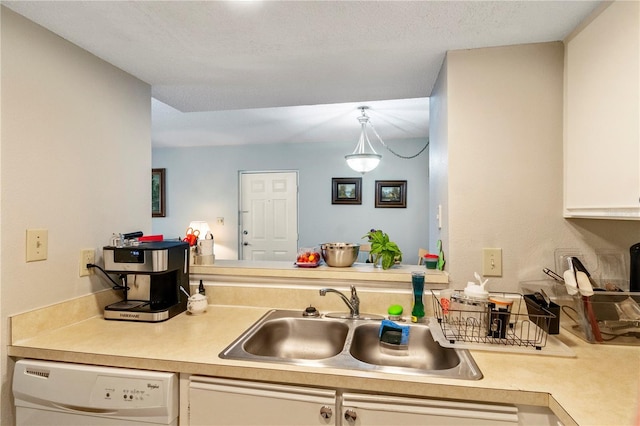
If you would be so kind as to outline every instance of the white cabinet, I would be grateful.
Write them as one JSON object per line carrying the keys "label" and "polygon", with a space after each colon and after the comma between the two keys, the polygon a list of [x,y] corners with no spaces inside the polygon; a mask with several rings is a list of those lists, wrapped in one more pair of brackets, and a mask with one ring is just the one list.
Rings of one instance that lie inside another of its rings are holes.
{"label": "white cabinet", "polygon": [[518,425],[518,411],[517,407],[491,404],[436,400],[351,393],[343,394],[342,408],[343,426],[378,426],[401,425],[407,426],[416,425],[472,425],[476,426],[489,425]]}
{"label": "white cabinet", "polygon": [[191,376],[189,383],[189,426],[263,426],[268,425],[289,426],[336,425],[336,391],[330,390],[233,380],[219,379],[200,376]]}
{"label": "white cabinet", "polygon": [[181,382],[181,386],[188,385],[188,392],[181,392],[181,397],[189,400],[181,412],[180,421],[182,426],[259,426],[272,425],[283,426],[292,425],[299,426],[332,425],[336,426],[443,425],[538,425],[557,425],[557,418],[546,408],[538,408],[530,412],[524,407],[495,404],[393,396],[389,395],[354,393],[335,390],[224,379],[193,375]]}
{"label": "white cabinet", "polygon": [[565,50],[565,109],[564,162],[564,216],[625,219],[640,220],[640,36],[640,2],[615,1],[603,10],[592,21],[567,39]]}

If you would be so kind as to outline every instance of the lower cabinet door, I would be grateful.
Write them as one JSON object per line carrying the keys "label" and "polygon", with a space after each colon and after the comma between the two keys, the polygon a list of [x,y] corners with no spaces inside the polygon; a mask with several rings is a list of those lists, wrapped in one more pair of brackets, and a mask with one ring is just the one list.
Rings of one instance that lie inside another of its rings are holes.
{"label": "lower cabinet door", "polygon": [[471,425],[475,426],[488,425],[518,425],[518,411],[516,407],[490,404],[448,401],[429,399],[424,399],[350,393],[344,393],[341,413],[343,426],[379,426],[400,425],[404,426],[433,425]]}
{"label": "lower cabinet door", "polygon": [[336,392],[331,390],[287,386],[235,380],[219,379],[201,376],[191,376],[189,383],[189,426],[276,426],[295,426],[336,425]]}

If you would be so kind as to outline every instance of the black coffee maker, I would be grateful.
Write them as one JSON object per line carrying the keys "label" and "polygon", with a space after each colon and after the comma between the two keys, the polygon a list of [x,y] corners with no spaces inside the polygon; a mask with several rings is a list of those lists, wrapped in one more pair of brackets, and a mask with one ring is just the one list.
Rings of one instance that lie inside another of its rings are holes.
{"label": "black coffee maker", "polygon": [[630,292],[640,292],[640,242],[630,247]]}
{"label": "black coffee maker", "polygon": [[115,320],[154,322],[163,321],[185,311],[187,306],[187,295],[183,292],[189,292],[189,244],[181,241],[144,242],[134,246],[107,246],[103,248],[104,264],[107,273],[119,274],[122,284],[124,299],[119,302],[106,306],[104,312],[104,319]]}

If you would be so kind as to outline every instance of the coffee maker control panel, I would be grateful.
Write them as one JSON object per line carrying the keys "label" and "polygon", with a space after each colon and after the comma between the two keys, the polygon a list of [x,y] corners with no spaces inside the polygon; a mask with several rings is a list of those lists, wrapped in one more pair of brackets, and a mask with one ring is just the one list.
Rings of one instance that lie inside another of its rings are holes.
{"label": "coffee maker control panel", "polygon": [[112,272],[139,272],[146,273],[167,271],[168,265],[168,250],[145,250],[137,248],[115,248],[105,247],[103,251],[105,265],[105,269]]}
{"label": "coffee maker control panel", "polygon": [[110,272],[137,273],[150,273],[165,272],[169,270],[170,266],[170,250],[182,249],[183,242],[153,242],[151,243],[143,243],[136,246],[120,247],[108,246],[103,248],[103,252],[105,269]]}

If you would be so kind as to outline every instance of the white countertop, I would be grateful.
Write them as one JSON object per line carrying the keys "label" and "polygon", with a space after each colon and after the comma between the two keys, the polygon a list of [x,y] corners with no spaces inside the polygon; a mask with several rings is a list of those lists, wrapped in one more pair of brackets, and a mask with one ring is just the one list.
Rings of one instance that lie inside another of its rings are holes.
{"label": "white countertop", "polygon": [[[210,305],[207,313],[196,316],[184,313],[162,323],[141,323],[103,320],[100,309],[114,297],[110,292],[103,292],[11,317],[12,340],[8,350],[10,356],[175,372],[353,390],[416,396],[533,405],[550,407],[564,424],[595,425],[633,425],[636,420],[640,379],[640,348],[634,347],[591,345],[564,331],[558,338],[577,353],[575,358],[471,351],[485,378],[473,381],[334,369],[305,367],[220,359],[218,354],[267,311],[265,307]],[[260,291],[254,288],[253,297],[261,299]]]}

